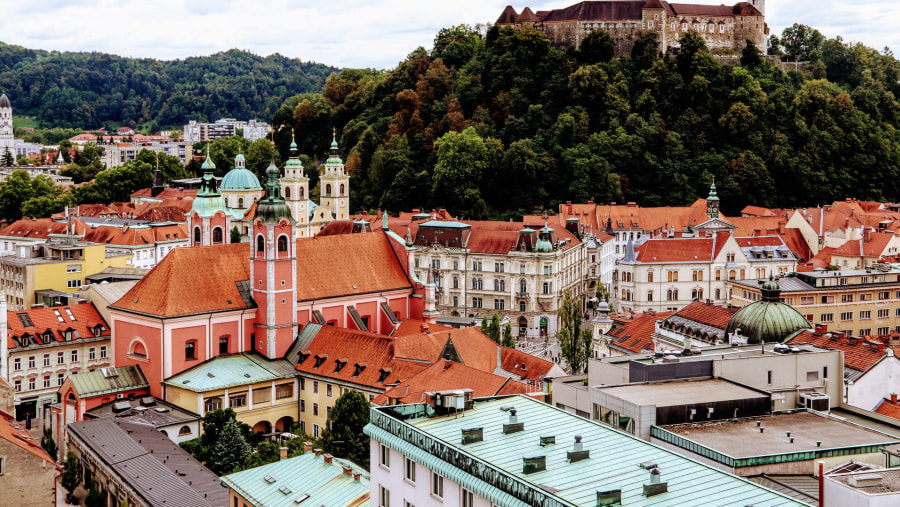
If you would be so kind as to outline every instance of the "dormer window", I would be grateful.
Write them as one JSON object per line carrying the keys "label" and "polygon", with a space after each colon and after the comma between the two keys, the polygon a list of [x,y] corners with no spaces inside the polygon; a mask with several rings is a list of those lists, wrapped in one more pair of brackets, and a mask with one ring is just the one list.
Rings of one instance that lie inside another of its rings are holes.
{"label": "dormer window", "polygon": [[333,373],[339,373],[342,369],[348,363],[348,359],[346,358],[342,360],[340,359],[335,360],[335,368]]}
{"label": "dormer window", "polygon": [[99,337],[101,336],[104,329],[102,325],[98,324],[93,329],[93,333],[94,337]]}
{"label": "dormer window", "polygon": [[302,364],[310,357],[311,353],[307,352],[308,353],[299,352],[298,355],[298,364]]}
{"label": "dormer window", "polygon": [[392,369],[390,368],[383,368],[379,370],[379,377],[377,381],[375,382],[379,383],[383,383],[389,375],[390,374]]}
{"label": "dormer window", "polygon": [[42,336],[42,339],[44,343],[49,343],[53,340],[53,336],[52,331],[47,330]]}
{"label": "dormer window", "polygon": [[327,359],[329,355],[326,354],[322,356],[319,355],[315,356],[315,363],[313,367],[314,369],[318,369]]}
{"label": "dormer window", "polygon": [[361,363],[355,363],[354,368],[354,372],[352,376],[354,378],[359,376],[363,370],[367,367],[367,363],[359,364]]}

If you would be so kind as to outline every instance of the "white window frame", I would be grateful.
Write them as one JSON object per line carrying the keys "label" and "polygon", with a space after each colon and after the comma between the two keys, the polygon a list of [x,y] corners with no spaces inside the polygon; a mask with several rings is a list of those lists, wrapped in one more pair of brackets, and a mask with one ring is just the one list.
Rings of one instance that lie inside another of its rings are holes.
{"label": "white window frame", "polygon": [[443,476],[442,476],[436,472],[432,471],[431,478],[431,487],[430,492],[431,496],[436,498],[443,499]]}

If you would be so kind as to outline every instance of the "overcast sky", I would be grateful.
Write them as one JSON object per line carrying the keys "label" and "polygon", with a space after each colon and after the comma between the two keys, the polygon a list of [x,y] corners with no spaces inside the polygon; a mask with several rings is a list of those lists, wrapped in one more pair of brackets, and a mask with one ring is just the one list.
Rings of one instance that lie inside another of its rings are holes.
{"label": "overcast sky", "polygon": [[[264,56],[273,53],[344,67],[392,68],[418,45],[430,48],[435,34],[441,28],[463,23],[494,22],[510,0],[384,0],[380,1],[344,0],[189,0],[0,0],[3,10],[0,20],[0,41],[37,49],[79,51],[101,51],[127,56],[169,59],[208,54],[232,48],[245,49]],[[900,54],[900,31],[895,29],[900,21],[900,0],[768,0],[767,21],[774,35],[796,22],[811,25],[830,37],[841,35],[848,41],[858,41],[880,50],[887,45]],[[512,5],[519,11],[527,5],[536,11],[567,6],[574,2],[564,0],[540,1]],[[732,3],[727,0],[687,0],[683,3]]]}

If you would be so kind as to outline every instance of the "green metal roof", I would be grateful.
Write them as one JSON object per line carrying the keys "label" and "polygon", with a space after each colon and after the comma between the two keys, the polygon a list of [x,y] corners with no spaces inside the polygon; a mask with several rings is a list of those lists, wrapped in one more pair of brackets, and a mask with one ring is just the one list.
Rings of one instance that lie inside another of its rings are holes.
{"label": "green metal roof", "polygon": [[[139,366],[131,365],[111,369],[107,368],[90,371],[68,376],[75,390],[80,398],[116,393],[150,386]],[[103,370],[107,371],[112,376],[105,376]]]}
{"label": "green metal roof", "polygon": [[251,171],[245,168],[235,168],[228,172],[223,178],[219,188],[224,191],[233,190],[262,190],[259,180]]}
{"label": "green metal roof", "polygon": [[[439,473],[499,505],[596,506],[597,492],[621,489],[623,505],[667,505],[720,506],[725,505],[790,506],[806,505],[796,500],[629,435],[522,395],[476,401],[473,409],[449,416],[424,417],[429,408],[424,404],[373,408],[365,433],[396,450],[422,462]],[[640,464],[654,462],[661,472],[661,480],[668,483],[668,492],[650,497],[643,496],[643,485],[650,482],[650,472]],[[502,434],[502,425],[508,422],[509,412],[501,408],[515,406],[519,423],[524,423],[524,432]],[[590,451],[590,458],[572,463],[568,461],[567,452],[572,451],[575,435],[581,435],[584,449]],[[523,470],[523,457],[546,456],[546,470],[525,474]],[[484,441],[461,445],[461,429],[483,427]],[[556,444],[540,446],[540,436],[554,436]]]}
{"label": "green metal roof", "polygon": [[[348,461],[336,458],[332,464],[325,463],[322,456],[315,456],[311,453],[224,476],[219,480],[258,507],[297,507],[297,499],[310,495],[298,505],[340,507],[369,507],[370,484],[368,472]],[[361,476],[359,481],[343,474],[343,465],[348,465]]]}
{"label": "green metal roof", "polygon": [[162,383],[195,392],[206,392],[235,386],[252,384],[265,381],[295,377],[296,371],[291,363],[283,359],[270,360],[257,354],[238,354],[232,355],[218,356],[168,379]]}

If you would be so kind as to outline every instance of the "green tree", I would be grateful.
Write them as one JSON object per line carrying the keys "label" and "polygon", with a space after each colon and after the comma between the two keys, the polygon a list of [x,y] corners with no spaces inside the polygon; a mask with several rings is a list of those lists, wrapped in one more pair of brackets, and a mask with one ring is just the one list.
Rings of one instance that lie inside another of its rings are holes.
{"label": "green tree", "polygon": [[0,189],[0,217],[10,221],[19,220],[23,215],[23,204],[31,199],[43,197],[55,197],[59,191],[54,185],[52,180],[48,176],[40,175],[32,179],[25,170],[17,169],[9,176]]}
{"label": "green tree", "polygon": [[365,469],[369,469],[369,440],[362,430],[369,421],[369,402],[363,394],[353,389],[347,389],[337,400],[328,418],[327,425],[322,437],[322,446],[323,450],[335,456],[345,458],[360,465]]}
{"label": "green tree", "polygon": [[565,359],[574,374],[582,373],[587,365],[587,361],[591,355],[592,340],[590,330],[581,328],[582,314],[580,304],[572,299],[570,292],[567,288],[564,293],[563,300],[558,310],[560,327],[557,331],[557,338],[559,342],[561,351],[561,357]]}
{"label": "green tree", "polygon": [[7,146],[4,151],[2,159],[0,162],[3,166],[8,167],[13,167],[16,163],[14,155],[10,151]]}
{"label": "green tree", "polygon": [[242,467],[244,469],[253,468],[267,464],[276,462],[280,460],[280,447],[277,443],[264,442],[260,442],[255,450],[248,455]]}
{"label": "green tree", "polygon": [[496,311],[492,316],[488,324],[487,332],[485,334],[495,342],[499,344],[501,337],[501,330],[499,320],[499,316]]}
{"label": "green tree", "polygon": [[487,167],[487,151],[483,140],[471,126],[460,133],[450,131],[435,142],[436,161],[434,170],[433,189],[436,201],[450,209],[454,209],[460,215],[470,219],[481,219],[486,215],[485,203],[481,195],[479,184],[483,173]]}
{"label": "green tree", "polygon": [[251,451],[250,444],[246,441],[236,420],[230,418],[225,424],[220,434],[217,435],[217,440],[211,451],[207,465],[209,469],[218,475],[224,475],[232,472],[244,464]]}
{"label": "green tree", "polygon": [[52,435],[52,429],[49,427],[45,427],[43,431],[43,435],[41,439],[41,446],[55,462],[57,460],[58,448],[54,439]]}
{"label": "green tree", "polygon": [[807,25],[796,23],[785,29],[778,41],[787,61],[808,61],[811,51],[821,48],[825,42],[825,37],[817,30]]}
{"label": "green tree", "polygon": [[580,52],[580,60],[584,63],[590,64],[601,63],[608,63],[613,57],[616,46],[615,42],[606,30],[598,29],[592,31],[581,41]]}
{"label": "green tree", "polygon": [[240,243],[241,239],[241,234],[239,229],[236,224],[230,231],[230,243]]}
{"label": "green tree", "polygon": [[507,324],[503,326],[503,336],[502,345],[505,347],[514,348],[516,344],[512,332],[511,326],[508,322]]}
{"label": "green tree", "polygon": [[69,450],[67,453],[63,472],[61,478],[61,484],[70,496],[81,482],[82,478],[81,473],[81,467],[77,457],[73,450]]}

